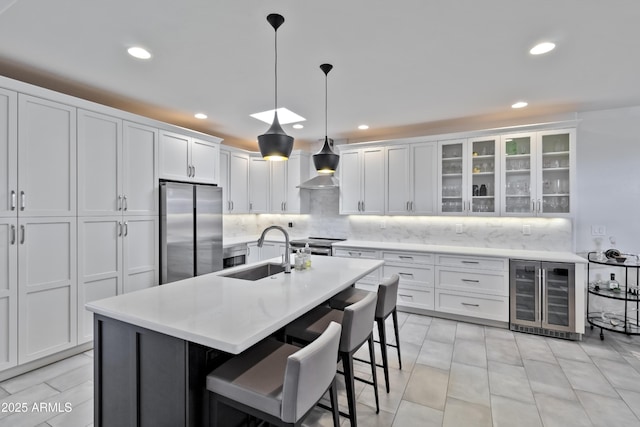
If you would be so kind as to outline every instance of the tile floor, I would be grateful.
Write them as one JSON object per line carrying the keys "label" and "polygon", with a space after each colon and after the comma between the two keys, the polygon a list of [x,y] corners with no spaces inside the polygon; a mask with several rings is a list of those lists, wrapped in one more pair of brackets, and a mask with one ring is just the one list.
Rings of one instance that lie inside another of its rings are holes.
{"label": "tile floor", "polygon": [[[599,330],[588,330],[581,343],[511,332],[506,330],[423,316],[400,313],[403,369],[398,371],[394,349],[391,354],[391,393],[384,392],[382,369],[378,370],[381,412],[375,415],[373,388],[357,382],[359,425],[366,427],[459,426],[543,426],[547,427],[592,426],[640,426],[640,337],[633,338],[605,332],[605,341],[599,340]],[[9,426],[71,427],[92,425],[93,407],[92,352],[90,351],[0,383],[0,423],[0,427]],[[305,426],[332,426],[329,412],[316,409],[307,420]],[[6,413],[9,403],[27,403],[27,413]],[[364,363],[355,367],[365,378],[370,369]],[[341,383],[340,404],[346,409],[345,389]],[[33,411],[33,404],[49,404],[48,410]],[[64,412],[67,402],[72,411]],[[342,425],[348,426],[348,420],[343,420]]]}

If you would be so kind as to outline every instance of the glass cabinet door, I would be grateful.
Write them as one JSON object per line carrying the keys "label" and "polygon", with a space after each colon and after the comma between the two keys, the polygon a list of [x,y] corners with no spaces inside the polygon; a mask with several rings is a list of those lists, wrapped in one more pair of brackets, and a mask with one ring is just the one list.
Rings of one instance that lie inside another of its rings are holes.
{"label": "glass cabinet door", "polygon": [[562,330],[573,331],[574,313],[574,271],[575,267],[573,264],[551,263],[542,263],[543,281],[543,294],[542,327],[557,330]]}
{"label": "glass cabinet door", "polygon": [[559,133],[550,133],[546,132],[540,133],[541,159],[542,163],[541,174],[542,203],[539,212],[545,214],[566,214],[570,213],[570,206],[571,202],[570,193],[571,184],[570,180],[571,160],[571,133],[567,131]]}
{"label": "glass cabinet door", "polygon": [[440,144],[440,209],[440,213],[455,214],[463,214],[466,210],[464,195],[464,177],[463,172],[465,168],[464,153],[465,140],[461,140],[453,142],[445,142]]}
{"label": "glass cabinet door", "polygon": [[539,279],[538,275],[539,267],[539,262],[522,260],[512,260],[510,264],[510,314],[511,322],[526,325],[535,326],[540,327],[540,310]]}
{"label": "glass cabinet door", "polygon": [[471,208],[469,214],[476,215],[490,215],[495,214],[499,211],[495,196],[499,165],[497,154],[499,153],[498,144],[499,139],[495,137],[485,138],[469,140],[469,145],[471,160],[469,164],[467,172],[471,178],[468,185],[470,204]]}
{"label": "glass cabinet door", "polygon": [[507,135],[502,138],[504,180],[502,188],[503,195],[502,204],[502,212],[507,215],[514,216],[529,216],[535,213],[536,208],[533,194],[535,194],[535,156],[534,134],[519,134],[517,135]]}

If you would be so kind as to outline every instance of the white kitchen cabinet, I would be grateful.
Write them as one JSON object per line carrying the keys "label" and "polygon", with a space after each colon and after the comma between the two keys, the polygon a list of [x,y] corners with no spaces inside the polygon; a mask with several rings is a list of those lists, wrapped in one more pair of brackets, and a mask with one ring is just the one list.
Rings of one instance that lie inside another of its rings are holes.
{"label": "white kitchen cabinet", "polygon": [[500,199],[496,194],[496,189],[499,189],[500,168],[499,153],[500,137],[479,137],[475,138],[444,141],[438,143],[439,174],[438,187],[439,200],[438,213],[444,215],[497,216],[500,212],[499,203]]}
{"label": "white kitchen cabinet", "polygon": [[436,256],[435,279],[435,310],[442,312],[504,322],[509,322],[509,284],[508,259],[502,258],[449,255],[440,254]]}
{"label": "white kitchen cabinet", "polygon": [[78,110],[78,216],[101,216],[122,213],[129,215],[157,215],[158,205],[157,141],[158,130],[94,112]]}
{"label": "white kitchen cabinet", "polygon": [[18,220],[18,335],[20,339],[18,343],[18,363],[26,363],[75,346],[77,342],[77,298],[76,217],[57,217],[55,218],[26,218]]}
{"label": "white kitchen cabinet", "polygon": [[269,213],[270,211],[269,205],[270,195],[270,161],[264,160],[262,157],[250,156],[249,177],[249,213]]}
{"label": "white kitchen cabinet", "polygon": [[570,217],[574,209],[574,201],[572,196],[575,192],[575,129],[562,129],[502,136],[502,144],[504,179],[503,209],[502,214],[506,216],[537,216]]}
{"label": "white kitchen cabinet", "polygon": [[223,213],[247,213],[249,209],[249,156],[245,153],[229,149],[225,148],[220,150],[220,185],[223,189]]}
{"label": "white kitchen cabinet", "polygon": [[370,147],[354,150],[341,150],[340,154],[341,158],[339,167],[340,173],[340,214],[367,214],[380,215],[384,214],[385,204],[384,200],[385,176],[384,147]]}
{"label": "white kitchen cabinet", "polygon": [[397,304],[401,307],[416,308],[428,310],[434,310],[434,256],[431,254],[395,251],[382,251],[382,259],[386,260],[382,270],[382,280],[386,280],[396,273],[399,277],[398,298]]}
{"label": "white kitchen cabinet", "polygon": [[0,218],[0,371],[17,365],[17,357],[18,353],[17,348],[17,287],[17,248],[18,244],[17,239],[17,220],[14,218]]}
{"label": "white kitchen cabinet", "polygon": [[78,344],[90,341],[93,335],[93,315],[83,307],[91,301],[158,285],[158,221],[156,216],[112,217],[87,217],[78,219]]}
{"label": "white kitchen cabinet", "polygon": [[[339,248],[332,248],[333,256],[353,258],[376,259],[380,259],[381,256],[380,251],[373,249],[365,249],[357,247],[341,247]],[[357,287],[368,290],[375,290],[380,282],[380,269],[377,269],[361,279],[356,283]]]}
{"label": "white kitchen cabinet", "polygon": [[159,137],[159,147],[160,177],[166,179],[191,182],[217,184],[219,179],[219,143],[206,141],[177,133],[161,130]]}
{"label": "white kitchen cabinet", "polygon": [[0,88],[0,172],[0,214],[0,218],[5,217],[15,217],[17,210],[17,134],[17,93]]}
{"label": "white kitchen cabinet", "polygon": [[386,172],[387,182],[385,187],[386,193],[386,200],[385,213],[392,215],[434,215],[437,211],[436,205],[437,201],[437,142],[390,146],[385,149]]}
{"label": "white kitchen cabinet", "polygon": [[308,212],[309,206],[308,198],[297,186],[309,179],[309,154],[305,152],[295,151],[290,155],[288,160],[284,162],[270,162],[271,171],[270,178],[270,213],[304,213]]}
{"label": "white kitchen cabinet", "polygon": [[18,184],[17,205],[22,217],[76,216],[76,108],[66,105],[22,94],[18,95]]}

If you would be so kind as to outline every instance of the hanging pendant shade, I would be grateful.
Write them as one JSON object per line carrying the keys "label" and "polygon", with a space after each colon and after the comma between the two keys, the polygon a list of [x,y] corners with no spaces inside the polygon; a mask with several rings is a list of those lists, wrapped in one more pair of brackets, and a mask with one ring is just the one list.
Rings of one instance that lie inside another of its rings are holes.
{"label": "hanging pendant shade", "polygon": [[[279,123],[277,111],[274,114],[274,119],[271,126],[266,133],[258,136],[258,143],[260,151],[264,159],[269,160],[287,160],[290,155],[293,148],[294,138],[286,134]],[[278,14],[271,14],[267,16],[267,20],[274,29],[275,37],[275,110],[277,110],[277,30],[284,22],[284,17]]]}
{"label": "hanging pendant shade", "polygon": [[327,90],[327,85],[328,73],[332,70],[333,66],[330,64],[322,64],[320,67],[325,75],[325,140],[322,149],[317,153],[313,155],[314,166],[319,174],[330,174],[334,173],[338,166],[339,162],[339,155],[335,154],[332,149],[327,134],[328,99]]}

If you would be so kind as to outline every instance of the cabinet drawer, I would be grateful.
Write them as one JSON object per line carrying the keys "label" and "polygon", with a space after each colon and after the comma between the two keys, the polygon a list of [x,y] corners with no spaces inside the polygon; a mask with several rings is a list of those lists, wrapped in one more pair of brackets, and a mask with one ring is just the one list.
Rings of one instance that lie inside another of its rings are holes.
{"label": "cabinet drawer", "polygon": [[509,298],[506,296],[498,296],[474,294],[446,290],[435,290],[435,310],[448,313],[507,322],[509,319]]}
{"label": "cabinet drawer", "polygon": [[505,296],[509,296],[508,279],[508,273],[495,274],[480,272],[474,270],[452,269],[441,267],[436,267],[437,288],[442,289],[449,289],[461,291]]}
{"label": "cabinet drawer", "polygon": [[434,293],[433,288],[426,288],[422,290],[399,289],[398,293],[397,304],[398,306],[403,307],[401,306],[434,310]]}
{"label": "cabinet drawer", "polygon": [[379,255],[378,251],[365,249],[338,248],[333,248],[333,256],[345,257],[360,258],[379,259]]}
{"label": "cabinet drawer", "polygon": [[383,268],[383,278],[386,279],[390,277],[394,274],[398,275],[400,279],[400,286],[407,285],[413,285],[433,287],[434,275],[433,267],[412,267],[406,266],[384,265]]}
{"label": "cabinet drawer", "polygon": [[417,253],[399,252],[382,252],[382,259],[388,262],[397,262],[417,264],[433,264],[434,258],[432,254]]}
{"label": "cabinet drawer", "polygon": [[474,257],[466,256],[444,255],[437,255],[436,260],[437,265],[469,268],[485,270],[491,270],[508,271],[508,259],[504,258]]}

